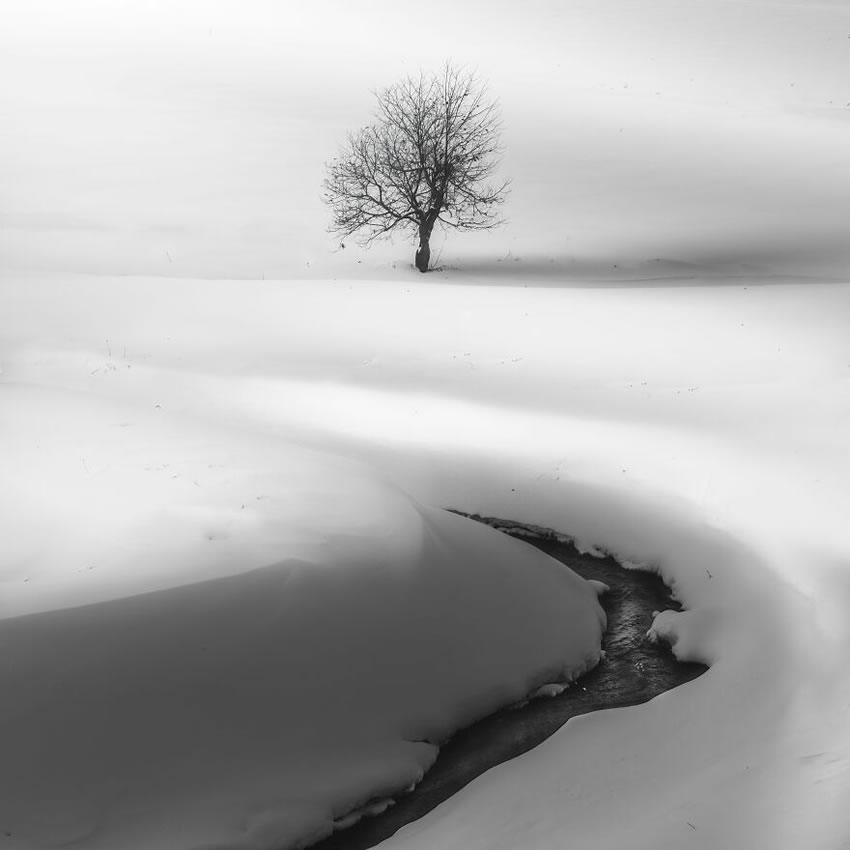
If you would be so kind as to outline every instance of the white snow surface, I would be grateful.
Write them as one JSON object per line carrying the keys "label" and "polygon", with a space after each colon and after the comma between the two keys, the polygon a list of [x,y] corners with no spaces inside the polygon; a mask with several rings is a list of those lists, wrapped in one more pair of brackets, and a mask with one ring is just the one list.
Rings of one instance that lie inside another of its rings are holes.
{"label": "white snow surface", "polygon": [[[61,351],[3,349],[2,492],[2,681],[0,794],[3,827],[13,847],[79,846],[88,848],[285,847],[323,836],[355,806],[417,783],[450,732],[499,707],[521,699],[544,682],[574,678],[599,660],[604,616],[592,586],[546,555],[477,523],[412,501],[357,463],[298,446],[263,426],[204,406],[209,380],[173,365],[166,371],[124,353],[118,356],[69,347]],[[80,291],[25,282],[28,296],[40,290],[41,305],[31,315],[13,296],[2,302],[26,326],[45,320],[44,305],[60,306],[66,294],[80,307]],[[132,297],[121,281],[99,281],[87,307],[111,324],[108,299]],[[136,282],[130,288],[149,295],[148,284]],[[19,279],[3,291],[20,292]]]}
{"label": "white snow surface", "polygon": [[[850,14],[847,3],[583,0],[572,3],[434,3],[415,45],[400,5],[317,2],[300,14],[270,3],[153,2],[129,16],[121,4],[14,0],[0,29],[0,185],[0,653],[0,839],[7,848],[274,848],[319,835],[350,812],[415,782],[434,757],[434,744],[456,725],[595,661],[600,625],[595,589],[523,545],[439,510],[445,506],[547,526],[665,578],[686,610],[661,612],[646,628],[680,657],[710,663],[708,674],[645,705],[579,717],[529,754],[492,770],[386,845],[409,848],[841,848],[850,836],[850,275],[848,271]],[[321,165],[370,108],[369,90],[450,56],[476,67],[503,101],[511,221],[503,230],[434,245],[445,269],[424,279],[410,272],[411,248],[400,239],[367,253],[325,238]]]}

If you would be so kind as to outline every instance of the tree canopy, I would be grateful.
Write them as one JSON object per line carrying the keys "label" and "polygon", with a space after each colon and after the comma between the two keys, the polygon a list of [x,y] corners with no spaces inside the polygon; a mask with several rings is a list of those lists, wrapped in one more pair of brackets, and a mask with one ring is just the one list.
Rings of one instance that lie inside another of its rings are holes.
{"label": "tree canopy", "polygon": [[501,123],[498,106],[474,74],[446,64],[441,73],[408,78],[376,94],[377,110],[374,122],[351,134],[339,155],[328,165],[324,196],[334,212],[330,230],[345,236],[359,234],[364,245],[398,230],[411,231],[420,237],[415,262],[420,271],[427,271],[430,258],[429,239],[436,223],[459,230],[486,230],[503,223],[497,212],[507,195],[508,181],[488,183],[498,166],[502,150],[500,138]]}

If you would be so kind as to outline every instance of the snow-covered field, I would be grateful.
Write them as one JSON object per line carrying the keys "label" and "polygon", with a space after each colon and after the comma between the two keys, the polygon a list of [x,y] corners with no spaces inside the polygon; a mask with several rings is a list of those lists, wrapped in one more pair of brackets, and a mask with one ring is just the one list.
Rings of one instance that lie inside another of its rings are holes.
{"label": "snow-covered field", "polygon": [[[0,702],[0,844],[10,848],[275,848],[328,831],[351,808],[415,782],[451,729],[548,681],[568,678],[597,660],[602,615],[589,586],[530,548],[439,509],[451,507],[549,526],[664,575],[687,610],[659,614],[651,630],[681,657],[710,663],[707,675],[646,705],[579,717],[534,751],[489,773],[389,842],[393,847],[654,847],[841,848],[850,840],[850,467],[850,109],[850,9],[846,3],[583,0],[566,4],[436,3],[414,45],[400,5],[317,3],[296,14],[272,3],[20,2],[4,7],[0,36]],[[398,242],[366,252],[328,240],[320,194],[323,163],[370,108],[369,90],[449,56],[477,67],[503,101],[511,223],[501,232],[447,240],[433,275],[411,272],[412,247]]]}

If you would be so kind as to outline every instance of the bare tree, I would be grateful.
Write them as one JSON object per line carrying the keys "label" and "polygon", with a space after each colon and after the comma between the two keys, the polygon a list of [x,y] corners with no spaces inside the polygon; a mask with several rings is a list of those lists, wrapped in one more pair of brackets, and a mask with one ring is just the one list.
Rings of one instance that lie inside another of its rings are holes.
{"label": "bare tree", "polygon": [[375,95],[378,103],[375,122],[350,135],[339,156],[328,165],[324,197],[334,210],[331,231],[347,236],[360,232],[363,245],[397,230],[413,231],[419,238],[414,264],[422,272],[427,272],[430,259],[430,238],[436,222],[460,230],[486,230],[503,223],[496,211],[507,195],[508,181],[493,185],[487,182],[499,164],[501,151],[499,107],[473,73],[462,71],[447,64],[440,74],[408,78]]}

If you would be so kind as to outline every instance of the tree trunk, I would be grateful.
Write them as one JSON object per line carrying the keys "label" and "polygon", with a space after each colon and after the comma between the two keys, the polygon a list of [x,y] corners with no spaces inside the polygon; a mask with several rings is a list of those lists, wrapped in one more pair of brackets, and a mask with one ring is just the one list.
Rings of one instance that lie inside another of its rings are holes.
{"label": "tree trunk", "polygon": [[432,228],[427,226],[427,224],[421,224],[419,230],[419,245],[416,252],[415,259],[416,268],[423,273],[427,272],[430,259],[430,247],[429,242]]}

